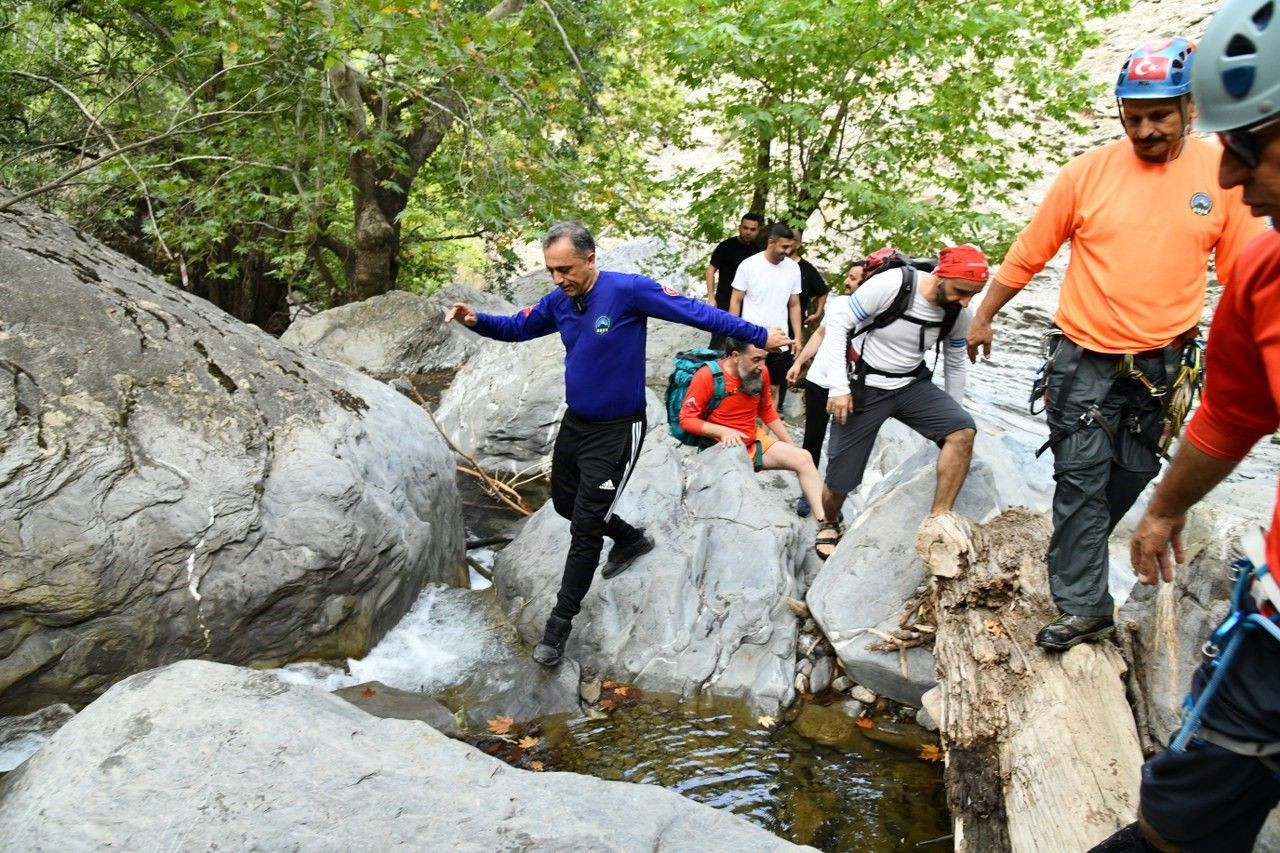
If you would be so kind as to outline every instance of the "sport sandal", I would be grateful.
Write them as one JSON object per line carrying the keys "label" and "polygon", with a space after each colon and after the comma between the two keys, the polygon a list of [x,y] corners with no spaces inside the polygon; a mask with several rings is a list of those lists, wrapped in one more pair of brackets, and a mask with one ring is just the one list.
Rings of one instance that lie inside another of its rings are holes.
{"label": "sport sandal", "polygon": [[814,545],[815,552],[820,559],[825,561],[833,554],[844,532],[842,527],[838,522],[824,521],[818,524]]}

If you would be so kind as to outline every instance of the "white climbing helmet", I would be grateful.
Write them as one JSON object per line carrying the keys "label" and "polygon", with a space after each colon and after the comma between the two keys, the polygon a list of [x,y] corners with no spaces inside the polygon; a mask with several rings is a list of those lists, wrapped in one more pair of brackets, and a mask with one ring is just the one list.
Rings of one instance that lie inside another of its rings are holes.
{"label": "white climbing helmet", "polygon": [[1207,131],[1223,131],[1246,128],[1280,115],[1280,0],[1227,0],[1214,16],[1198,46],[1198,58],[1192,72],[1193,93],[1198,110],[1197,128]]}

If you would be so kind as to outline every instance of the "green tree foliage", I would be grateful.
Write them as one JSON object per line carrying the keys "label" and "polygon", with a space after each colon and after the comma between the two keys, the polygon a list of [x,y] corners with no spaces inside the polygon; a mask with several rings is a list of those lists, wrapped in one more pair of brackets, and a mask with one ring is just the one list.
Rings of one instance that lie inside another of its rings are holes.
{"label": "green tree foliage", "polygon": [[556,218],[579,216],[603,224],[635,220],[653,189],[640,143],[672,116],[673,99],[660,89],[645,87],[619,44],[632,30],[631,3],[548,0],[433,0],[427,4],[338,0],[115,2],[111,0],[10,3],[0,35],[0,178],[13,190],[51,190],[61,213],[175,280],[184,267],[190,288],[242,318],[276,329],[290,289],[331,304],[443,279],[456,263],[456,236],[478,236],[500,255],[514,237]]}
{"label": "green tree foliage", "polygon": [[869,248],[886,240],[924,252],[942,239],[977,241],[995,255],[1003,252],[1015,231],[1003,212],[1011,198],[1039,175],[1033,165],[1041,156],[1063,157],[1064,138],[1042,132],[1050,120],[1073,129],[1094,90],[1072,70],[1096,38],[1083,27],[1089,17],[1118,12],[1127,0],[992,0],[982,3],[956,3],[943,0],[779,0],[766,4],[696,0],[654,0],[653,34],[679,71],[678,80],[698,95],[694,123],[711,123],[730,144],[734,163],[712,171],[681,176],[694,195],[693,220],[701,237],[714,240],[747,206],[800,225],[820,210],[826,238]]}

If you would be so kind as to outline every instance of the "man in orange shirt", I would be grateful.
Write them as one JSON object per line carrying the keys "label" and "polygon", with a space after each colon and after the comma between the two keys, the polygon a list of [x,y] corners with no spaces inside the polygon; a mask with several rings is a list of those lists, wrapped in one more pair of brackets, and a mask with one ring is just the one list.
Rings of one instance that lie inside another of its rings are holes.
{"label": "man in orange shirt", "polygon": [[[767,351],[748,342],[728,338],[724,344],[729,356],[719,361],[724,382],[724,398],[713,410],[706,412],[714,395],[714,379],[710,367],[704,365],[693,376],[681,408],[680,427],[691,434],[704,436],[730,447],[743,446],[752,457],[755,469],[784,469],[796,472],[803,493],[814,509],[819,531],[838,529],[824,520],[821,508],[822,485],[814,460],[806,450],[795,445],[785,425],[775,410],[770,393],[770,378],[766,369]],[[766,428],[758,427],[757,418]]]}
{"label": "man in orange shirt", "polygon": [[1217,278],[1230,287],[1239,250],[1263,228],[1242,203],[1239,190],[1218,187],[1216,177],[1220,147],[1188,135],[1193,113],[1190,92],[1194,48],[1186,39],[1174,38],[1143,44],[1124,64],[1114,91],[1126,138],[1090,151],[1068,162],[1004,260],[968,331],[969,358],[990,353],[992,317],[1070,240],[1071,256],[1061,289],[1055,323],[1062,334],[1056,338],[1046,376],[1048,425],[1055,462],[1054,530],[1047,553],[1051,591],[1061,614],[1037,635],[1037,644],[1056,652],[1105,635],[1114,628],[1112,599],[1108,589],[1108,537],[1160,467],[1158,445],[1164,426],[1170,389],[1185,347],[1193,341],[1204,305],[1208,256],[1215,253]]}

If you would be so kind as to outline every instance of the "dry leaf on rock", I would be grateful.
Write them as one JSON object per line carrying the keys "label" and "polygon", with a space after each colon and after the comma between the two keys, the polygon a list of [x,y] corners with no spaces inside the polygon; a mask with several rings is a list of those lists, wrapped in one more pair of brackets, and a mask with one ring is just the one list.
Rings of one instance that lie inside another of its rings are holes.
{"label": "dry leaf on rock", "polygon": [[930,762],[941,762],[944,757],[942,752],[938,746],[930,743],[923,746],[918,756],[919,759]]}
{"label": "dry leaf on rock", "polygon": [[522,749],[528,750],[532,749],[538,745],[540,741],[538,738],[527,736],[518,741],[517,745]]}

